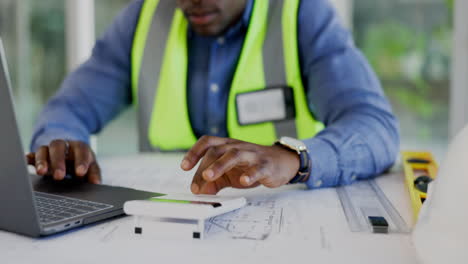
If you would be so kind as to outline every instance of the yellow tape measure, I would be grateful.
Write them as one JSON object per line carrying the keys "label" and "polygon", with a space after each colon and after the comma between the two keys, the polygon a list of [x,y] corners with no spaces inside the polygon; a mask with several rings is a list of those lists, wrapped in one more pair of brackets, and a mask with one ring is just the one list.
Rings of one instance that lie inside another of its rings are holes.
{"label": "yellow tape measure", "polygon": [[412,152],[406,151],[401,153],[404,170],[406,184],[408,188],[413,209],[413,216],[415,220],[417,220],[419,212],[427,196],[427,192],[428,184],[435,179],[438,170],[438,166],[430,152]]}

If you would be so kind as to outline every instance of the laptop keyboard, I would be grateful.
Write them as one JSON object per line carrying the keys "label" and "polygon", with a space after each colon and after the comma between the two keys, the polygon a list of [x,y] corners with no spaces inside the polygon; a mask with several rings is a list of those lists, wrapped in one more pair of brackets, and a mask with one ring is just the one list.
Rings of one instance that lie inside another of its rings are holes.
{"label": "laptop keyboard", "polygon": [[111,205],[93,202],[77,199],[54,195],[39,192],[35,192],[35,197],[36,205],[40,221],[42,225],[61,221],[93,213],[114,207]]}

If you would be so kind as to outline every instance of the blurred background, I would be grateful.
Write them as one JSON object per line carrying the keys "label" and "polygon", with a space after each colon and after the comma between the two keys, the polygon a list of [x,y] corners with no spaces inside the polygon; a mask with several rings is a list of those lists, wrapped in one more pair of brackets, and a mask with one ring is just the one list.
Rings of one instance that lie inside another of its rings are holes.
{"label": "blurred background", "polygon": [[[435,151],[437,156],[444,154],[449,135],[450,92],[454,0],[331,0],[341,15],[343,24],[353,32],[356,44],[365,54],[379,76],[396,112],[401,122],[402,142],[402,149],[429,149]],[[25,143],[29,144],[35,119],[42,106],[59,87],[66,73],[75,66],[87,54],[73,58],[77,54],[67,54],[67,45],[79,44],[82,39],[67,34],[84,24],[89,29],[83,38],[88,42],[101,34],[112,21],[114,17],[130,0],[0,0],[0,35],[4,40],[8,57],[21,132]],[[99,155],[133,153],[137,151],[136,125],[134,112],[130,109],[103,131],[97,138]],[[89,2],[81,6],[75,2]],[[82,46],[90,45],[83,42]]]}

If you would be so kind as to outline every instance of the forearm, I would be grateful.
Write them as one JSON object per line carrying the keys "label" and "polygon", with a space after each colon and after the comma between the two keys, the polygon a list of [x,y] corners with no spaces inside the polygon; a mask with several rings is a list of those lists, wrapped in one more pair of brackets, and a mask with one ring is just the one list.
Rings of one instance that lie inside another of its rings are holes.
{"label": "forearm", "polygon": [[312,162],[312,172],[307,184],[311,188],[328,187],[351,183],[356,180],[368,178],[380,174],[395,161],[399,147],[399,140],[398,123],[394,116],[377,77],[364,57],[355,46],[351,34],[341,24],[337,14],[328,1],[323,0],[301,2],[299,32],[299,45],[301,57],[301,67],[305,87],[311,112],[315,115],[316,119],[324,123],[327,128],[314,138],[306,140]]}
{"label": "forearm", "polygon": [[398,123],[395,117],[376,76],[361,54],[354,47],[348,47],[342,51],[337,52],[311,68],[310,72],[308,96],[311,107],[317,118],[326,125],[326,129],[312,139],[306,141],[309,147],[312,163],[312,174],[307,185],[312,188],[333,186],[351,183],[356,180],[368,178],[379,174],[393,164],[399,148],[399,134]]}
{"label": "forearm", "polygon": [[399,141],[398,126],[397,122],[391,113],[381,111],[371,107],[361,106],[355,109],[351,109],[331,125],[314,138],[305,140],[309,150],[310,157],[312,161],[312,172],[307,184],[309,188],[333,187],[334,186],[350,184],[357,180],[370,178],[383,172],[393,164],[396,158],[399,147]]}
{"label": "forearm", "polygon": [[131,3],[122,11],[102,37],[97,41],[90,59],[67,77],[58,93],[49,101],[39,117],[31,144],[31,150],[35,151],[40,145],[46,145],[55,139],[65,139],[88,142],[90,134],[97,133],[123,109],[131,103],[130,80],[130,73],[131,67],[130,56],[134,33],[138,17],[143,1],[139,0]]}
{"label": "forearm", "polygon": [[[47,145],[54,139],[64,139],[88,142],[89,135],[97,133],[124,108],[130,103],[130,92],[127,79],[118,76],[118,67],[113,67],[104,60],[99,58],[103,56],[99,49],[96,50],[91,59],[81,66],[66,79],[58,93],[49,101],[39,116],[31,144],[31,150],[34,151],[40,146]],[[128,76],[123,71],[121,76]]]}
{"label": "forearm", "polygon": [[31,151],[34,152],[41,146],[47,145],[55,139],[63,139],[80,141],[88,143],[89,141],[89,136],[97,127],[96,122],[86,106],[80,105],[79,101],[84,101],[84,99],[78,97],[72,98],[60,91],[56,96],[49,101],[42,112],[40,114],[37,122],[35,128],[31,143]]}

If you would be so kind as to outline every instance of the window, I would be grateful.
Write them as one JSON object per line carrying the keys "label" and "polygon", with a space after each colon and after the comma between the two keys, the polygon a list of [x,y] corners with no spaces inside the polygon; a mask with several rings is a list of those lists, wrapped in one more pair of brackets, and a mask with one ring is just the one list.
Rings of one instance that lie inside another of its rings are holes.
{"label": "window", "polygon": [[401,123],[402,143],[402,148],[434,149],[443,152],[446,147],[448,136],[449,97],[451,69],[452,35],[452,22],[453,0],[354,0],[354,33],[357,46],[361,48],[377,73]]}
{"label": "window", "polygon": [[44,0],[40,1],[26,0],[2,0],[0,4],[0,35],[4,41],[16,103],[16,111],[24,147],[28,148],[36,116],[49,97],[53,95],[59,86],[65,74],[65,33],[64,0]]}

